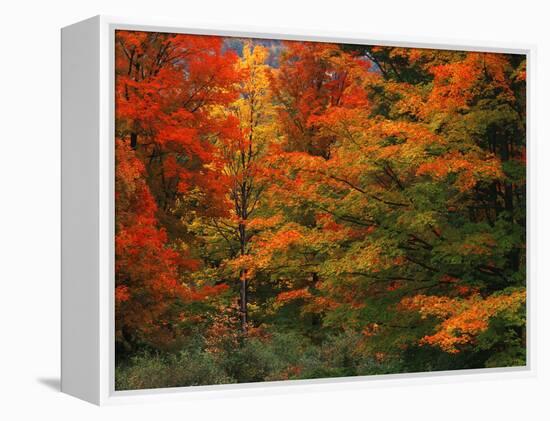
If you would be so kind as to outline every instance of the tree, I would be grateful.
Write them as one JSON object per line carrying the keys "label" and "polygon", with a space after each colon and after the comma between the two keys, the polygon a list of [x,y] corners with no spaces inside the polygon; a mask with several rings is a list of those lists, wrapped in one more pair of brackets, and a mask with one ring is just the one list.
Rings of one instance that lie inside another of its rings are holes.
{"label": "tree", "polygon": [[[168,247],[166,230],[159,228],[155,215],[156,204],[143,178],[145,167],[136,157],[128,142],[117,140],[116,145],[116,199],[117,203],[115,248],[116,276],[115,302],[116,306],[116,341],[128,348],[139,342],[151,343],[160,346],[174,339],[170,321],[174,317],[172,305],[178,298],[184,296],[184,289],[178,282],[178,271],[182,257],[173,249]],[[189,260],[186,265],[191,270],[194,266],[194,261]]]}
{"label": "tree", "polygon": [[189,213],[198,211],[203,215],[221,215],[226,213],[224,179],[212,138],[234,130],[233,119],[222,119],[212,113],[214,107],[227,104],[235,100],[236,94],[232,87],[238,76],[234,66],[237,58],[234,53],[222,51],[221,38],[128,31],[116,31],[116,111],[117,197],[116,206],[117,240],[116,244],[117,274],[117,339],[128,347],[137,341],[162,346],[178,336],[182,302],[195,301],[224,289],[225,284],[204,285],[191,276],[201,266],[201,261],[192,256],[194,237],[185,231],[180,219]]}
{"label": "tree", "polygon": [[254,46],[248,43],[243,46],[242,57],[236,67],[240,78],[237,88],[241,96],[226,108],[216,110],[226,118],[235,120],[237,129],[227,136],[220,136],[217,143],[220,158],[223,163],[223,173],[229,187],[228,198],[231,208],[229,218],[206,218],[207,222],[226,244],[230,255],[225,264],[230,270],[238,271],[240,327],[243,333],[247,333],[248,321],[248,292],[250,283],[254,274],[254,264],[250,262],[251,240],[254,235],[254,229],[248,228],[261,202],[263,192],[266,186],[266,170],[264,159],[268,144],[276,142],[277,137],[276,132],[275,115],[271,102],[268,76],[269,68],[265,63],[268,58],[268,50],[260,45]]}
{"label": "tree", "polygon": [[319,134],[310,120],[330,107],[338,107],[342,105],[344,91],[347,96],[346,101],[356,100],[358,107],[366,99],[358,79],[365,76],[370,64],[359,56],[343,52],[337,45],[324,43],[286,42],[285,49],[280,58],[280,68],[275,71],[271,80],[275,101],[278,106],[280,122],[286,136],[286,150],[305,152],[318,156],[330,158],[330,146],[334,139],[329,133]]}
{"label": "tree", "polygon": [[[316,269],[320,282],[292,296],[313,301],[325,296],[335,309],[325,316],[325,325],[365,328],[373,350],[380,349],[399,355],[399,349],[418,343],[431,343],[424,339],[422,320],[413,319],[403,325],[406,316],[397,310],[400,302],[420,291],[446,297],[462,296],[469,300],[481,293],[482,301],[477,300],[476,308],[490,308],[504,288],[512,288],[501,302],[518,312],[523,311],[517,304],[524,300],[524,262],[516,258],[525,245],[523,213],[512,216],[516,200],[520,209],[524,209],[522,158],[524,154],[523,93],[516,82],[521,76],[522,62],[515,57],[477,53],[437,54],[430,50],[377,49],[379,73],[363,75],[362,82],[370,100],[347,106],[345,100],[325,108],[317,106],[305,126],[315,138],[331,139],[330,146],[324,155],[311,151],[289,152],[276,158],[281,173],[288,175],[281,183],[285,192],[292,191],[301,209],[316,215],[313,226],[301,227],[303,246],[307,245],[320,262]],[[275,83],[279,91],[291,92],[294,79],[284,76]],[[524,341],[525,330],[512,324],[512,334]],[[293,63],[293,69],[302,69],[310,59],[306,57]],[[495,140],[493,129],[498,125],[501,140]],[[374,336],[382,339],[382,348],[377,348]],[[509,164],[511,150],[515,155],[514,164]],[[469,335],[469,339],[468,343],[475,343],[475,335]],[[383,107],[381,98],[391,98]]]}
{"label": "tree", "polygon": [[[218,37],[200,37],[188,35],[122,31],[117,31],[116,98],[117,135],[123,139],[129,138],[132,147],[147,167],[147,180],[159,206],[159,217],[168,224],[176,224],[181,214],[191,208],[210,215],[223,214],[224,180],[213,143],[214,138],[234,129],[234,120],[221,117],[212,113],[213,107],[226,106],[237,98],[237,94],[233,87],[239,78],[234,65],[238,59],[232,51],[222,51],[223,40]],[[192,196],[181,205],[182,193]]]}

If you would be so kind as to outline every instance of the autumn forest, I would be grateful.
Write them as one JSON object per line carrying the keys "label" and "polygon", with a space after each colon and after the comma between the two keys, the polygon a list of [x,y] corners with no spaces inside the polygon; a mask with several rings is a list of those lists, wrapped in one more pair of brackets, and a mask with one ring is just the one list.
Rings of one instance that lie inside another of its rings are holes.
{"label": "autumn forest", "polygon": [[526,59],[524,55],[254,39],[117,30],[115,45],[115,147],[116,163],[115,314],[116,390],[517,366],[526,365]]}

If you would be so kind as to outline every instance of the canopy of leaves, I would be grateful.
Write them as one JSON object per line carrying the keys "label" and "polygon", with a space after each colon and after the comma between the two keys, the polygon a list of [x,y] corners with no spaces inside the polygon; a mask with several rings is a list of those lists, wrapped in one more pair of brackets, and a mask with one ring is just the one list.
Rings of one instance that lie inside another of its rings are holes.
{"label": "canopy of leaves", "polygon": [[224,39],[219,37],[127,31],[116,31],[116,316],[117,388],[121,389],[486,367],[524,365],[526,352],[526,158],[525,57],[519,55],[320,43]]}

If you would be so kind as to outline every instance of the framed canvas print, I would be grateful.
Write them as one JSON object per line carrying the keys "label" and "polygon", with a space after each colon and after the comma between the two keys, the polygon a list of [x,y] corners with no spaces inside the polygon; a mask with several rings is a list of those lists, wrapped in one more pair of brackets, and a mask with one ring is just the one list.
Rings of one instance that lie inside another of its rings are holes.
{"label": "framed canvas print", "polygon": [[62,390],[97,404],[188,393],[220,393],[267,386],[303,388],[376,378],[404,379],[429,373],[491,375],[530,370],[527,179],[529,48],[444,45],[335,35],[272,33],[222,28],[198,29],[98,17],[62,29]]}

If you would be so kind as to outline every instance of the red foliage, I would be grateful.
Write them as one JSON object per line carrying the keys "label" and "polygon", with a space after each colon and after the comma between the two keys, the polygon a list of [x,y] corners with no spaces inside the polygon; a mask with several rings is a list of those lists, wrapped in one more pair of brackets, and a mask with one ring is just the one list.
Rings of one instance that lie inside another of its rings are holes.
{"label": "red foliage", "polygon": [[178,273],[179,253],[166,246],[166,231],[157,227],[155,214],[157,206],[143,178],[144,166],[136,157],[127,142],[117,140],[116,156],[117,160],[116,173],[116,235],[115,239],[116,301],[116,332],[118,340],[141,339],[155,341],[159,340],[164,341],[168,334],[160,321],[166,314],[171,304],[182,291],[177,279]]}
{"label": "red foliage", "polygon": [[[210,107],[217,105],[227,105],[238,97],[234,87],[239,75],[235,68],[237,55],[230,51],[222,51],[223,39],[219,37],[120,31],[116,33],[116,103],[117,135],[124,139],[132,138],[132,147],[140,152],[148,166],[163,179],[163,186],[160,192],[163,201],[171,201],[177,192],[185,192],[192,186],[202,191],[202,204],[219,204],[225,192],[223,175],[210,138],[214,135],[224,136],[235,129],[237,123],[234,118],[212,115]],[[222,206],[204,206],[205,213],[212,215],[226,212]]]}
{"label": "red foliage", "polygon": [[128,142],[116,140],[116,226],[115,249],[116,288],[115,292],[116,312],[116,338],[122,341],[141,339],[160,345],[170,342],[173,336],[173,329],[165,321],[174,318],[172,305],[178,301],[197,301],[221,293],[228,287],[224,284],[213,287],[206,286],[195,290],[185,286],[179,279],[179,274],[183,271],[193,271],[198,269],[199,261],[188,257],[168,246],[166,231],[158,226],[155,214],[157,210],[157,206],[143,177],[145,169],[143,165],[136,157]]}
{"label": "red foliage", "polygon": [[358,74],[365,74],[371,63],[353,55],[343,52],[336,45],[325,43],[285,42],[286,49],[282,56],[279,70],[273,74],[271,83],[274,95],[283,105],[279,115],[281,125],[292,143],[291,148],[316,155],[327,156],[330,145],[333,141],[332,137],[312,131],[318,118],[329,108],[352,107],[364,107],[368,102],[365,91],[354,83]]}

